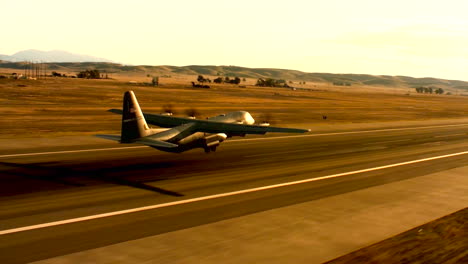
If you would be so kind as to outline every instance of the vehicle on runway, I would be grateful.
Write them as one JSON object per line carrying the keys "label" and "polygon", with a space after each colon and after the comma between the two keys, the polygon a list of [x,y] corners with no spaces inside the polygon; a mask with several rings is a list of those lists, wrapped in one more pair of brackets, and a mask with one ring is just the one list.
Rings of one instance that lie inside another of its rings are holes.
{"label": "vehicle on runway", "polygon": [[[113,135],[95,135],[102,138],[118,141],[121,143],[134,143],[143,144],[157,149],[163,151],[177,153],[183,152],[195,148],[203,148],[206,153],[213,151],[226,139],[235,136],[244,136],[247,134],[264,134],[268,132],[297,133],[303,133],[311,130],[304,129],[273,127],[266,124],[255,125],[255,121],[249,113],[245,111],[238,111],[208,118],[205,120],[199,120],[192,117],[175,117],[169,114],[151,114],[142,112],[135,95],[132,90],[124,93],[123,104],[123,110],[117,109],[113,109],[107,110],[114,113],[122,114],[122,119],[121,136]],[[158,126],[162,128],[150,128],[147,124]]]}

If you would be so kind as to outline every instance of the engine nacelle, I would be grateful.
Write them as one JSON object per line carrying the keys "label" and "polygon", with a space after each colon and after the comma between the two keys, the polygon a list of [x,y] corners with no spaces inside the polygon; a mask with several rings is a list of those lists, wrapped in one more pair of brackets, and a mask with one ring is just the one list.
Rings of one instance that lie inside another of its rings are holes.
{"label": "engine nacelle", "polygon": [[224,133],[220,133],[216,134],[212,134],[208,136],[205,137],[205,140],[207,144],[214,141],[223,142],[228,136]]}
{"label": "engine nacelle", "polygon": [[217,141],[208,142],[206,143],[206,147],[211,148],[211,147],[215,147],[220,145],[220,141],[216,140]]}
{"label": "engine nacelle", "polygon": [[204,139],[204,133],[203,133],[197,132],[199,133],[195,133],[184,138],[178,142],[179,145],[183,145],[193,143],[191,142],[196,142]]}
{"label": "engine nacelle", "polygon": [[219,146],[221,142],[222,142],[228,137],[226,134],[222,133],[217,133],[219,134],[211,134],[207,136],[206,135],[204,139],[205,141],[205,151],[210,150],[215,151],[217,146]]}

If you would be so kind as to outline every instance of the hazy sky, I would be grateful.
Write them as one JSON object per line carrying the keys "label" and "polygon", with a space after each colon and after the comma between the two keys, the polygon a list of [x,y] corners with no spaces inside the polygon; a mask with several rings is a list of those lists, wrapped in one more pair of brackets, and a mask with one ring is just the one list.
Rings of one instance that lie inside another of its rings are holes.
{"label": "hazy sky", "polygon": [[399,75],[468,80],[468,1],[462,0],[291,0],[284,1],[242,0],[231,1],[217,0],[173,0],[169,1],[145,0],[120,1],[88,0],[73,1],[31,0],[14,1],[0,0],[0,13],[1,31],[0,54],[10,55],[24,49],[52,50],[57,49],[100,57],[126,64],[169,65],[231,65],[251,67],[294,69],[309,72],[353,73]]}

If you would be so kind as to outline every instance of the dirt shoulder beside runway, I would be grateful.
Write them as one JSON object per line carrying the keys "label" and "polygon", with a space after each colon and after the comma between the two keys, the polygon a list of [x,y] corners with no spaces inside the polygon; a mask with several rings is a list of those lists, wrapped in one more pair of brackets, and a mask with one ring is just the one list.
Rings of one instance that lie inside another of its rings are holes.
{"label": "dirt shoulder beside runway", "polygon": [[468,241],[468,207],[459,211],[423,225],[417,227],[393,237],[325,263],[333,264],[348,263],[468,263],[468,253],[467,249]]}

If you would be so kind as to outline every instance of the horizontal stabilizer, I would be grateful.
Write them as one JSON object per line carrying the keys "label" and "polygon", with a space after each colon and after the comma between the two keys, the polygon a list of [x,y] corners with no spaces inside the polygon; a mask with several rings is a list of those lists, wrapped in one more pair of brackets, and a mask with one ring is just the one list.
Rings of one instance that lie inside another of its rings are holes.
{"label": "horizontal stabilizer", "polygon": [[100,134],[98,135],[94,135],[97,137],[110,140],[119,141],[120,143],[121,137],[118,135],[108,135]]}
{"label": "horizontal stabilizer", "polygon": [[109,109],[108,112],[111,112],[116,114],[120,114],[120,115],[124,112],[120,109]]}
{"label": "horizontal stabilizer", "polygon": [[145,137],[147,138],[141,138],[133,142],[136,143],[137,143],[155,147],[174,148],[178,147],[178,145],[176,144],[171,143],[159,140],[152,139]]}

